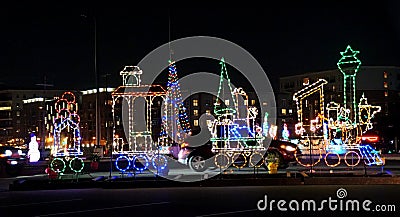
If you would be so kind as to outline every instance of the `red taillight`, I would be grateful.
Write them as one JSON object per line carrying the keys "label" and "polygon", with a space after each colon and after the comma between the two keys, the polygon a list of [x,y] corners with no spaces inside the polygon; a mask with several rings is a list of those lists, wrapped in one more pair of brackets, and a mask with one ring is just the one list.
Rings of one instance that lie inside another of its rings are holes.
{"label": "red taillight", "polygon": [[380,137],[374,136],[364,136],[363,135],[362,140],[366,141],[364,140],[371,142],[377,142],[379,138]]}

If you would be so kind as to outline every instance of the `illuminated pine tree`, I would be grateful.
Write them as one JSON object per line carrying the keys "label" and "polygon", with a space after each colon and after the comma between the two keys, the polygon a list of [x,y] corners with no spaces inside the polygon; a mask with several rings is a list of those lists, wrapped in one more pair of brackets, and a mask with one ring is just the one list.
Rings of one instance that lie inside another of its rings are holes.
{"label": "illuminated pine tree", "polygon": [[167,87],[166,106],[162,119],[162,123],[161,138],[166,139],[168,138],[179,144],[183,143],[186,134],[190,134],[190,126],[188,116],[186,112],[186,108],[184,107],[181,92],[176,69],[175,62],[170,60],[169,63],[169,71]]}
{"label": "illuminated pine tree", "polygon": [[216,101],[214,104],[214,112],[216,115],[229,114],[233,114],[237,113],[236,108],[236,103],[235,98],[233,94],[233,91],[226,67],[224,58],[221,58],[220,63],[221,67],[220,80]]}

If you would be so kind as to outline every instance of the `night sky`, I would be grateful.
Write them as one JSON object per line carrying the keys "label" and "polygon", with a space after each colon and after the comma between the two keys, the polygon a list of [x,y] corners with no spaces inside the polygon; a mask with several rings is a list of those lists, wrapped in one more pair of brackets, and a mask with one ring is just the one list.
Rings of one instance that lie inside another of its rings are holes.
{"label": "night sky", "polygon": [[[313,3],[275,4],[265,7],[239,9],[219,6],[209,7],[205,4],[196,9],[170,8],[113,7],[61,6],[63,7],[7,6],[0,8],[0,76],[0,88],[43,88],[34,84],[42,83],[45,74],[49,83],[53,85],[52,89],[87,89],[95,87],[94,70],[94,41],[93,14],[97,21],[97,49],[98,71],[100,75],[109,74],[108,79],[109,86],[117,86],[121,83],[119,73],[125,65],[136,65],[146,54],[170,40],[199,35],[219,37],[234,42],[250,52],[260,63],[276,88],[276,80],[279,76],[334,69],[342,51],[350,44],[354,49],[360,51],[359,58],[364,66],[383,65],[399,66],[400,54],[400,3],[381,1],[374,3],[350,3],[344,1],[335,3],[320,5]],[[214,61],[190,60],[177,64],[180,76],[199,71],[210,71],[219,72],[219,66]],[[101,77],[99,86],[105,86],[105,78]],[[171,22],[171,30],[169,34],[169,18]],[[85,19],[81,14],[88,15]]]}

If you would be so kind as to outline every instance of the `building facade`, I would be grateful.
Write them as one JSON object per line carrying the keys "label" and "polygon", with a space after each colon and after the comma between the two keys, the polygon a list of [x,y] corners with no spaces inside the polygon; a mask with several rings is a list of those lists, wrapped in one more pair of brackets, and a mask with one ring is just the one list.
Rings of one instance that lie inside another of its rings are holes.
{"label": "building facade", "polygon": [[[367,99],[369,104],[382,106],[382,111],[378,114],[374,120],[376,122],[375,129],[379,131],[387,137],[391,139],[399,135],[399,128],[395,126],[400,119],[395,109],[400,105],[400,67],[388,66],[361,66],[356,76],[356,98],[357,104],[363,93]],[[278,123],[281,125],[286,122],[293,126],[292,121],[297,122],[296,106],[293,102],[293,94],[306,86],[315,82],[319,79],[324,79],[328,82],[324,87],[325,104],[333,101],[343,104],[343,74],[337,69],[324,71],[307,73],[299,75],[280,77],[280,88],[277,99],[278,113]]]}
{"label": "building facade", "polygon": [[[27,126],[26,120],[23,113],[24,111],[24,100],[33,99],[50,99],[62,93],[62,91],[58,90],[2,90],[0,92],[0,144],[7,145],[23,145],[25,141],[29,136],[26,131]],[[42,109],[44,105],[42,101]]]}
{"label": "building facade", "polygon": [[[80,125],[82,140],[81,144],[86,147],[97,145],[96,142],[96,98],[97,90],[95,89],[80,91],[80,107],[78,111],[80,118]],[[112,99],[111,94],[114,88],[99,88],[99,93],[98,112],[99,116],[97,120],[98,121],[100,130],[99,129],[100,144],[98,145],[104,146],[107,144],[111,144],[112,140],[113,117],[112,114]]]}

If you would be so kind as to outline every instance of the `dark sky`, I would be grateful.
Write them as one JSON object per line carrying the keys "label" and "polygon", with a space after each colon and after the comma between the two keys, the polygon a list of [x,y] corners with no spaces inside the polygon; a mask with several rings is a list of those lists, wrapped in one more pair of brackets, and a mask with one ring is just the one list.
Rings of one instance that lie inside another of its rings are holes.
{"label": "dark sky", "polygon": [[[229,8],[220,6],[199,8],[143,8],[135,6],[114,7],[61,6],[52,8],[29,6],[6,6],[0,9],[0,76],[0,86],[16,88],[40,88],[34,84],[43,83],[43,75],[47,76],[48,82],[54,85],[53,89],[86,89],[95,87],[94,70],[93,22],[91,14],[95,14],[97,22],[97,57],[99,74],[110,74],[108,81],[113,87],[120,84],[119,71],[126,65],[136,65],[146,54],[169,40],[168,20],[170,15],[171,23],[171,40],[189,36],[203,35],[219,37],[234,42],[250,52],[260,63],[272,80],[282,75],[288,75],[336,68],[336,63],[348,44],[361,52],[358,56],[364,65],[389,65],[400,66],[400,24],[399,3],[386,1],[378,1],[374,3],[352,3],[345,1],[328,4],[324,1],[324,6],[313,3],[303,3],[261,6],[256,8]],[[189,61],[176,66],[181,74],[215,69],[216,64],[203,64],[204,61]],[[87,20],[79,15],[88,14]],[[106,84],[103,77],[100,82]]]}

